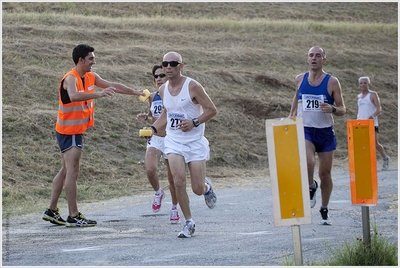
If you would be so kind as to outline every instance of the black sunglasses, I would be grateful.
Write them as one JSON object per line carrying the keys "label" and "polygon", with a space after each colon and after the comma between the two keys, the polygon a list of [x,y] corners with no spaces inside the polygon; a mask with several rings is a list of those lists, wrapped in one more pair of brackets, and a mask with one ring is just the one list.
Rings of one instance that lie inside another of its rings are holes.
{"label": "black sunglasses", "polygon": [[169,61],[163,61],[162,64],[163,67],[168,67],[168,63],[171,67],[175,67],[179,65],[180,63],[181,65],[181,63],[177,61],[173,61],[167,62]]}
{"label": "black sunglasses", "polygon": [[160,74],[156,75],[158,74],[154,75],[154,79],[156,79],[160,77],[160,78],[164,78],[166,75],[162,73],[163,74]]}

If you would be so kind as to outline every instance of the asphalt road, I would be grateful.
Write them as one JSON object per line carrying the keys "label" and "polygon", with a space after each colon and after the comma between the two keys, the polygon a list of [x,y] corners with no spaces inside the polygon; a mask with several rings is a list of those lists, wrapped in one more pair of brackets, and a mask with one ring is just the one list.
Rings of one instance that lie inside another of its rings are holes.
{"label": "asphalt road", "polygon": [[[194,237],[184,239],[176,237],[184,224],[173,225],[169,223],[170,196],[167,194],[160,212],[154,214],[151,209],[152,195],[132,196],[110,201],[93,204],[80,204],[80,208],[86,216],[99,222],[96,227],[80,228],[70,228],[53,225],[41,219],[42,211],[25,218],[17,219],[3,219],[2,232],[2,266],[175,266],[280,266],[294,259],[294,247],[291,227],[274,227],[273,207],[270,187],[268,183],[262,181],[243,189],[215,189],[218,199],[216,207],[211,211],[204,203],[204,198],[190,193],[193,219],[197,222]],[[330,257],[330,247],[335,248],[357,237],[362,239],[361,205],[351,205],[348,169],[334,167],[333,174],[335,184],[330,204],[330,215],[333,223],[332,227],[319,225],[320,190],[317,194],[317,205],[312,210],[312,224],[300,225],[303,263],[310,266],[315,261],[322,261]],[[379,186],[378,205],[369,207],[371,224],[376,222],[379,232],[396,244],[398,240],[398,167],[392,165],[388,171],[378,171]],[[61,209],[62,215],[66,215],[66,209]]]}

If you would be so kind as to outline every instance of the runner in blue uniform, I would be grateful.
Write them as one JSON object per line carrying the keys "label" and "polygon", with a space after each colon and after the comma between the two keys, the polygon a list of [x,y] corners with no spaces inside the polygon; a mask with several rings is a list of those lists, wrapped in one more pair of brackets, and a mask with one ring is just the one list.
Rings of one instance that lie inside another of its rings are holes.
{"label": "runner in blue uniform", "polygon": [[309,49],[307,61],[309,65],[309,71],[298,75],[295,78],[296,91],[292,103],[291,111],[289,116],[302,116],[303,118],[307,159],[307,166],[310,191],[310,197],[311,207],[314,207],[316,203],[316,192],[319,184],[313,178],[316,161],[315,154],[318,154],[319,164],[319,169],[318,173],[320,178],[321,202],[320,212],[322,218],[319,224],[326,225],[331,225],[332,223],[329,217],[328,210],[328,206],[333,186],[333,181],[331,176],[331,172],[333,164],[334,152],[336,148],[336,138],[333,127],[334,123],[333,116],[342,116],[346,113],[341,86],[338,79],[324,71],[323,67],[327,60],[324,49],[317,46],[315,46]]}

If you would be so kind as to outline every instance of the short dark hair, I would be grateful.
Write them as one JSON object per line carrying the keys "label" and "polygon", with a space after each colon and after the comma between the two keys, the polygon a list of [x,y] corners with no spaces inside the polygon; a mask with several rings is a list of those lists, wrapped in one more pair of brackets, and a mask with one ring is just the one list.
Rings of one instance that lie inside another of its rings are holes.
{"label": "short dark hair", "polygon": [[88,45],[84,44],[80,44],[73,49],[72,56],[74,63],[77,64],[79,60],[79,58],[83,58],[84,59],[90,52],[94,52],[94,48]]}
{"label": "short dark hair", "polygon": [[152,69],[152,73],[154,77],[156,70],[161,69],[162,69],[162,66],[160,65],[154,65]]}

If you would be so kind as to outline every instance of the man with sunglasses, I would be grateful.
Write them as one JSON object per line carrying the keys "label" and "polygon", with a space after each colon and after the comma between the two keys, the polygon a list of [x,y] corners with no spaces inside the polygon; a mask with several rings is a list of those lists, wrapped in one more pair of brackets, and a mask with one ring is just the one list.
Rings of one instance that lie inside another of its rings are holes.
{"label": "man with sunglasses", "polygon": [[159,93],[163,101],[164,110],[161,115],[151,127],[153,134],[158,132],[158,129],[166,128],[166,136],[164,140],[164,153],[167,155],[178,201],[186,221],[182,231],[177,235],[181,238],[188,238],[192,236],[195,231],[195,223],[192,217],[189,202],[189,198],[186,189],[186,163],[189,169],[192,189],[196,195],[204,195],[206,204],[210,209],[214,208],[217,198],[214,192],[210,178],[205,177],[206,171],[206,162],[209,158],[210,149],[208,140],[204,137],[205,123],[217,114],[217,110],[214,104],[200,83],[193,79],[182,75],[182,71],[184,66],[181,55],[176,52],[169,52],[164,55],[162,64],[164,72],[169,80],[159,88]]}

